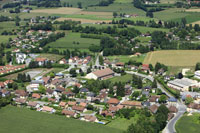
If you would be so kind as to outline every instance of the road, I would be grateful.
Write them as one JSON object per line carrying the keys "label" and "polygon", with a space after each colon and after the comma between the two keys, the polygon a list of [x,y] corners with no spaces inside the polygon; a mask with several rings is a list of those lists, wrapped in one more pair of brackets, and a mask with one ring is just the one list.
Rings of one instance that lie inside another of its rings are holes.
{"label": "road", "polygon": [[[177,104],[178,111],[175,115],[173,119],[170,120],[163,131],[163,133],[174,133],[176,132],[175,127],[175,123],[176,125],[177,120],[179,120],[186,111],[186,107],[183,103],[182,101],[178,101]],[[155,79],[152,76],[148,75],[141,74],[136,72],[128,71],[125,72],[129,74],[134,74],[141,77],[146,78],[152,81]],[[161,89],[161,91],[165,93],[168,97],[173,97],[173,95],[172,95],[164,89],[163,88],[158,82],[157,84],[157,88]]]}

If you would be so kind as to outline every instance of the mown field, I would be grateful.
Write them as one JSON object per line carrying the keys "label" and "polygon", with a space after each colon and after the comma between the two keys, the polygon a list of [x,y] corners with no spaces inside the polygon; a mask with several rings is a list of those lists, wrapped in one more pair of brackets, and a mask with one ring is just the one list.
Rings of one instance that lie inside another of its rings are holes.
{"label": "mown field", "polygon": [[0,35],[0,42],[3,43],[7,43],[9,40],[9,38],[13,39],[17,36],[13,35],[7,35],[9,36]]}
{"label": "mown field", "polygon": [[25,108],[19,108],[11,106],[6,106],[8,107],[1,108],[0,111],[0,121],[1,119],[0,126],[0,132],[5,133],[14,133],[18,132],[23,133],[57,133],[55,132],[62,133],[112,133],[119,133],[123,132],[121,130],[108,127],[104,126],[105,125],[96,124],[85,122],[78,120],[67,118],[63,116],[61,116],[50,114],[33,111],[30,110]]}
{"label": "mown field", "polygon": [[119,76],[108,79],[109,80],[114,83],[117,82],[127,82],[132,80],[132,75],[131,74],[127,74],[119,77],[117,77]]}
{"label": "mown field", "polygon": [[99,0],[61,0],[62,3],[66,2],[67,3],[68,3],[74,7],[78,7],[77,3],[80,2],[82,3],[82,7],[87,7],[93,5],[97,5],[99,2]]}
{"label": "mown field", "polygon": [[122,55],[110,56],[106,57],[111,61],[116,60],[118,62],[122,62],[126,63],[130,60],[134,60],[138,62],[143,62],[145,58],[146,54],[144,54],[138,57],[136,56],[126,55]]}
{"label": "mown field", "polygon": [[82,38],[80,37],[80,33],[71,33],[67,34],[64,38],[59,39],[55,42],[50,43],[47,45],[53,48],[79,48],[77,49],[87,48],[93,44],[95,45],[99,45],[100,44],[100,40],[98,39]]}
{"label": "mown field", "polygon": [[192,114],[194,115],[190,116],[185,115],[179,119],[175,126],[175,128],[177,132],[178,133],[198,133],[200,130],[200,119],[199,121],[200,115],[198,114]]}
{"label": "mown field", "polygon": [[200,52],[197,50],[163,50],[161,51],[149,52],[144,60],[143,64],[151,64],[155,65],[158,62],[162,63],[168,66],[183,67],[187,67],[192,66],[194,67],[197,62],[200,62]]}

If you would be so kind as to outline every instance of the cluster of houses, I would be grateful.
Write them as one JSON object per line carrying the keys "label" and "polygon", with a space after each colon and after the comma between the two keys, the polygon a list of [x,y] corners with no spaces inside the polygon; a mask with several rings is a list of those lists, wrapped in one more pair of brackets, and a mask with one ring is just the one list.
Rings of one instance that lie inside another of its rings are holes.
{"label": "cluster of houses", "polygon": [[27,66],[23,65],[19,65],[17,66],[11,65],[6,65],[4,66],[0,66],[0,75],[1,75],[13,72],[23,69]]}
{"label": "cluster of houses", "polygon": [[[18,48],[26,49],[35,48],[35,44],[36,44],[41,40],[49,37],[49,35],[50,35],[54,32],[50,31],[38,30],[39,31],[30,30],[24,34],[24,31],[18,32],[17,37],[11,41],[10,40],[10,45],[13,46],[17,47]],[[16,48],[15,50],[12,51],[15,52],[16,52]]]}
{"label": "cluster of houses", "polygon": [[59,63],[60,64],[67,64],[68,63],[70,65],[78,65],[76,66],[81,65],[87,65],[91,60],[91,56],[88,56],[84,58],[80,58],[77,56],[75,56],[68,59],[69,60],[64,59],[60,60]]}

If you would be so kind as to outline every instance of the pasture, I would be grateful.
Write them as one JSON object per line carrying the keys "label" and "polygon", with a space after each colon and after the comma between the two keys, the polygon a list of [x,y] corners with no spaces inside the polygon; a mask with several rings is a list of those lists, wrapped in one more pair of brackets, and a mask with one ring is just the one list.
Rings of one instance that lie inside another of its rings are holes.
{"label": "pasture", "polygon": [[6,106],[8,107],[1,108],[0,111],[0,120],[1,118],[0,127],[0,132],[5,133],[5,132],[14,133],[17,131],[21,133],[50,133],[57,133],[55,132],[64,133],[103,133],[120,133],[123,131],[121,130],[112,128],[102,125],[93,123],[85,122],[78,120],[64,117],[66,116],[62,116],[51,114],[38,112],[25,108],[20,108],[12,106]]}
{"label": "pasture", "polygon": [[3,31],[7,30],[5,31],[12,31],[13,29],[17,29],[16,25],[15,27],[15,22],[13,21],[10,21],[6,22],[1,22],[0,29],[0,35]]}
{"label": "pasture", "polygon": [[200,61],[200,52],[197,50],[161,50],[163,51],[159,51],[149,52],[144,60],[143,64],[151,64],[155,65],[158,62],[162,63],[168,66],[177,67],[193,67],[197,64],[196,63]]}
{"label": "pasture", "polygon": [[80,33],[70,33],[65,36],[66,37],[61,38],[54,42],[48,44],[47,46],[49,46],[53,48],[79,48],[77,49],[87,48],[93,44],[95,45],[99,45],[100,44],[100,40],[99,39],[83,38],[80,37]]}
{"label": "pasture", "polygon": [[177,132],[178,133],[195,133],[199,132],[200,128],[200,121],[199,119],[200,115],[198,114],[194,114],[191,116],[187,116],[186,114],[182,116],[178,121],[175,126],[175,128]]}
{"label": "pasture", "polygon": [[9,38],[13,39],[17,36],[13,35],[10,35],[6,36],[0,35],[0,43],[7,43],[9,40]]}

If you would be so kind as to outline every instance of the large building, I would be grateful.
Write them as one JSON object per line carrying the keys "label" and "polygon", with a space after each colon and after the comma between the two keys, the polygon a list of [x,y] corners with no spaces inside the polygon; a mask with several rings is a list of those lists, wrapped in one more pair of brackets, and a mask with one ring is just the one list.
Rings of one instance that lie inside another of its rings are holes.
{"label": "large building", "polygon": [[114,72],[109,68],[105,68],[107,69],[98,70],[94,72],[92,72],[88,74],[87,74],[85,78],[89,79],[93,79],[98,80],[96,79],[102,80],[110,78],[114,76]]}
{"label": "large building", "polygon": [[192,80],[187,78],[183,78],[181,79],[177,79],[170,81],[169,81],[167,85],[171,88],[176,89],[182,91],[188,91],[189,89],[189,87],[198,87],[199,85],[199,84],[196,80]]}
{"label": "large building", "polygon": [[195,71],[194,76],[195,78],[200,79],[200,71]]}

